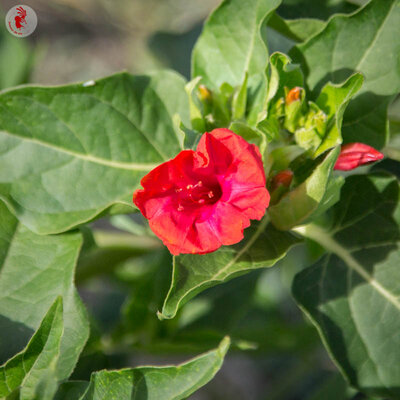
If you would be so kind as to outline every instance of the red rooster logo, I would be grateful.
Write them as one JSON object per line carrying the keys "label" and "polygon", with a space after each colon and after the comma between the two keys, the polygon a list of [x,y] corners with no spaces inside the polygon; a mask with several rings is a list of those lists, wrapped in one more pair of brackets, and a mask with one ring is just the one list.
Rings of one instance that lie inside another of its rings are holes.
{"label": "red rooster logo", "polygon": [[18,11],[17,14],[18,14],[15,18],[15,25],[17,29],[21,29],[26,28],[22,25],[25,24],[27,24],[26,20],[27,12],[23,7],[18,7],[17,10]]}

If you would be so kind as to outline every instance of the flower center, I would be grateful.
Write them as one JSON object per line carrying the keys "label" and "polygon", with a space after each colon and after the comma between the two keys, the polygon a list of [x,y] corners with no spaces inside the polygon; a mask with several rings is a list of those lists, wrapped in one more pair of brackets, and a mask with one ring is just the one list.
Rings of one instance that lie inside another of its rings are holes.
{"label": "flower center", "polygon": [[186,208],[200,206],[208,204],[213,204],[219,200],[222,194],[221,188],[218,182],[205,184],[200,179],[197,183],[193,184],[188,184],[185,186],[176,188],[175,191],[178,195],[177,210],[182,211]]}

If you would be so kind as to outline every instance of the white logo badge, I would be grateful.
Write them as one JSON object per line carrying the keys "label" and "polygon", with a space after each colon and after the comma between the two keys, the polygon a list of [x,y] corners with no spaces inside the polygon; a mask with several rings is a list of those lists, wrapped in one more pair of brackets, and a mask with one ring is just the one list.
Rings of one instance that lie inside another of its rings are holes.
{"label": "white logo badge", "polygon": [[35,12],[31,7],[24,5],[17,5],[9,10],[6,16],[6,26],[9,32],[13,35],[17,37],[26,37],[30,35],[35,31],[37,24],[37,16]]}

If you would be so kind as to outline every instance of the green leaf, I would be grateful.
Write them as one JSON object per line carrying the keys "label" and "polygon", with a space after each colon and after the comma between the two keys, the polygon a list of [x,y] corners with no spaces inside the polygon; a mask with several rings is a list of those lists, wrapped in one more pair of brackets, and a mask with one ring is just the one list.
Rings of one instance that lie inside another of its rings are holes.
{"label": "green leaf", "polygon": [[322,90],[316,101],[316,103],[325,113],[327,117],[327,128],[324,136],[316,152],[316,155],[322,154],[325,151],[337,145],[342,143],[342,137],[341,132],[343,115],[347,106],[352,98],[360,89],[363,83],[363,76],[357,72],[341,84],[337,84],[327,83]]}
{"label": "green leaf", "polygon": [[175,316],[180,306],[199,293],[207,288],[224,282],[258,268],[271,267],[286,254],[289,248],[299,241],[292,234],[278,231],[269,224],[266,216],[260,223],[253,223],[251,227],[246,229],[244,233],[244,239],[239,243],[233,246],[225,246],[212,253],[203,255],[185,255],[174,257],[171,287],[165,300],[162,311],[158,317],[162,319],[169,319]]}
{"label": "green leaf", "polygon": [[299,225],[308,219],[312,218],[317,211],[326,194],[328,185],[333,168],[340,151],[338,147],[328,153],[307,179],[298,186],[283,196],[279,202],[268,209],[268,213],[272,223],[279,229],[284,230],[288,230],[297,225]]}
{"label": "green leaf", "polygon": [[114,206],[114,213],[129,210],[133,211],[132,194],[143,175],[160,163],[175,156],[181,149],[181,139],[174,130],[172,119],[175,113],[180,113],[183,122],[188,121],[188,108],[183,78],[171,72],[162,72],[147,76],[134,76],[124,73],[115,75],[98,81],[52,88],[26,87],[3,92],[0,96],[0,196],[20,221],[34,231],[43,234],[63,232],[92,219]]}
{"label": "green leaf", "polygon": [[203,76],[203,84],[217,90],[225,81],[235,87],[241,85],[247,72],[250,87],[253,87],[263,81],[263,75],[268,62],[268,53],[264,42],[261,36],[261,27],[264,26],[269,15],[279,4],[281,0],[225,0],[211,15],[205,24],[203,31],[193,51],[192,66],[192,77]]}
{"label": "green leaf", "polygon": [[400,41],[392,39],[400,36],[400,0],[373,0],[355,14],[349,15],[338,15],[331,18],[323,30],[303,44],[298,45],[292,55],[295,60],[302,62],[303,68],[307,73],[306,81],[310,89],[316,93],[326,82],[331,81],[337,83],[342,81],[355,71],[363,73],[365,80],[365,84],[346,111],[343,126],[343,135],[346,142],[363,142],[379,148],[385,144],[387,137],[387,128],[386,119],[387,107],[393,96],[400,91],[400,69],[398,68],[400,48]]}
{"label": "green leaf", "polygon": [[395,177],[383,174],[352,176],[347,179],[342,191],[342,199],[331,211],[333,226],[328,230],[316,225],[308,225],[295,230],[322,245],[329,253],[312,266],[296,275],[293,285],[293,293],[297,301],[316,326],[333,360],[352,385],[369,394],[396,399],[400,397],[400,296],[400,250],[400,229],[399,183]]}
{"label": "green leaf", "polygon": [[58,297],[46,314],[37,331],[33,335],[25,349],[6,362],[0,369],[0,397],[7,396],[22,385],[23,386],[20,397],[21,400],[25,400],[34,399],[34,394],[36,386],[43,375],[44,371],[55,361],[59,353],[61,339],[63,332],[63,307],[62,298]]}
{"label": "green leaf", "polygon": [[56,366],[56,376],[60,380],[67,378],[72,371],[89,334],[89,328],[85,309],[81,302],[73,283],[75,266],[82,242],[81,234],[77,233],[71,233],[55,236],[40,236],[30,231],[12,217],[6,207],[0,202],[0,360],[5,361],[23,349],[33,333],[39,326],[44,315],[56,297],[62,296],[64,308],[64,331],[61,342],[60,357]]}
{"label": "green leaf", "polygon": [[[155,367],[140,367],[115,371],[104,370],[92,374],[89,387],[83,395],[80,394],[84,383],[71,382],[62,386],[61,392],[57,395],[56,400],[127,400],[135,399],[146,400],[183,400],[210,381],[220,369],[230,345],[230,341],[228,337],[222,340],[218,348],[177,366]],[[69,390],[67,398],[64,393]]]}

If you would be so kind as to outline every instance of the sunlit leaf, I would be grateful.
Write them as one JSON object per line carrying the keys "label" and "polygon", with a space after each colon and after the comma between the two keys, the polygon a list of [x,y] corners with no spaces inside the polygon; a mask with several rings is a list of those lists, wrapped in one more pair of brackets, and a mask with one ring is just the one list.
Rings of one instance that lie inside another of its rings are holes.
{"label": "sunlit leaf", "polygon": [[172,118],[178,112],[183,122],[188,120],[187,98],[184,89],[184,80],[173,72],[162,72],[147,76],[132,76],[124,72],[95,82],[48,88],[40,87],[26,87],[3,92],[0,96],[0,196],[20,221],[34,231],[43,234],[63,232],[92,219],[114,206],[111,212],[133,211],[132,194],[142,176],[161,162],[174,157],[181,149],[181,140],[174,129]]}

